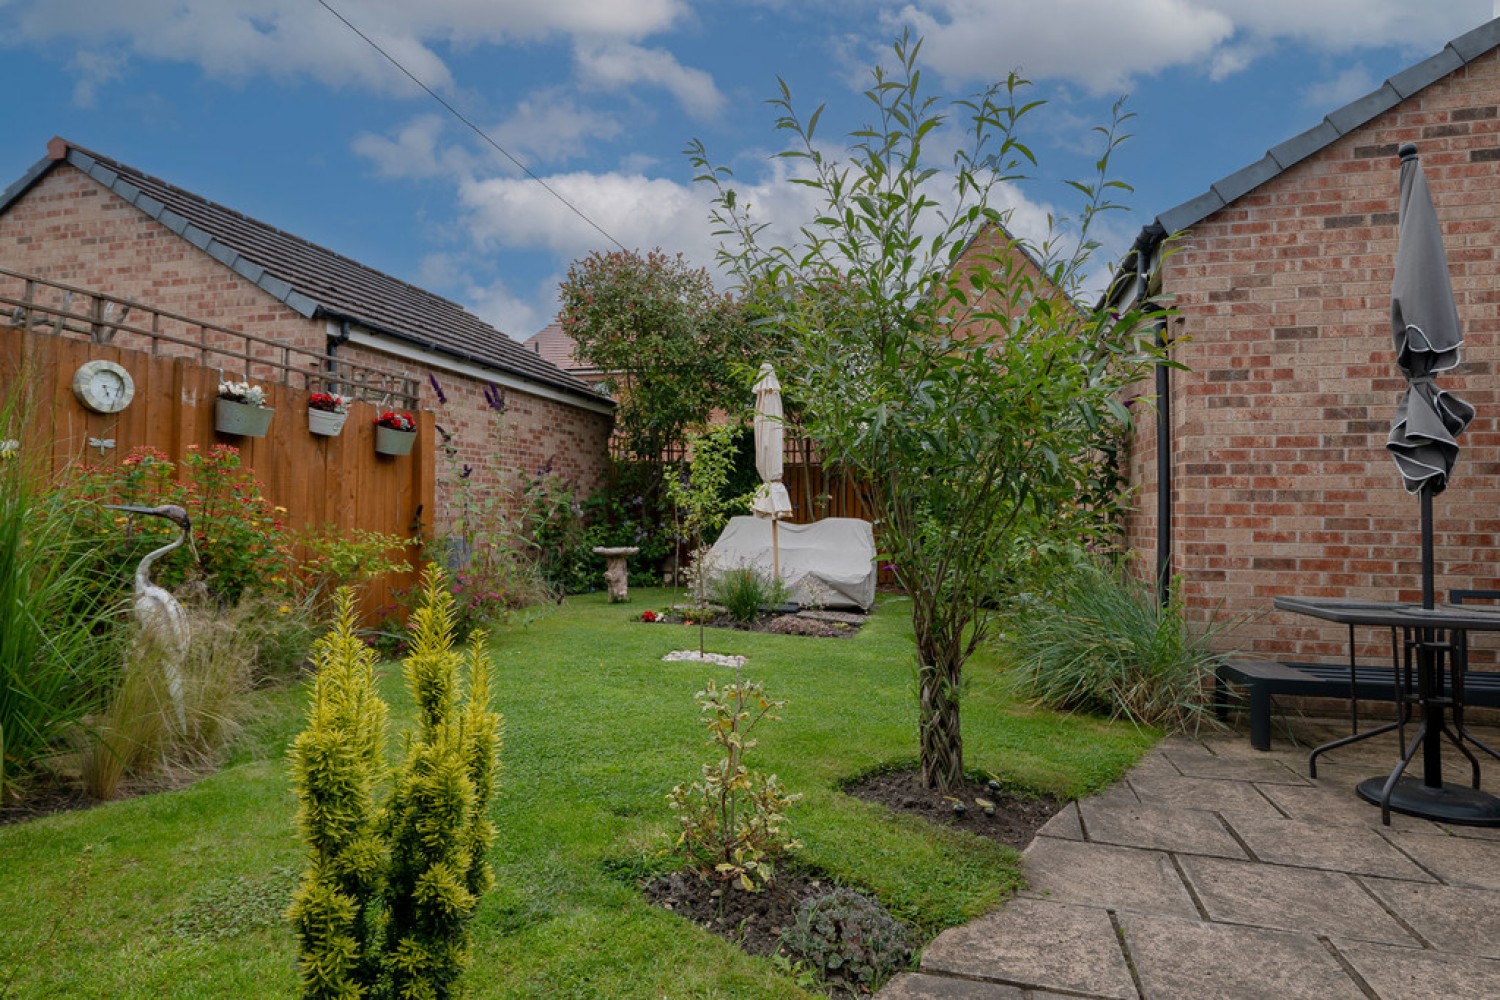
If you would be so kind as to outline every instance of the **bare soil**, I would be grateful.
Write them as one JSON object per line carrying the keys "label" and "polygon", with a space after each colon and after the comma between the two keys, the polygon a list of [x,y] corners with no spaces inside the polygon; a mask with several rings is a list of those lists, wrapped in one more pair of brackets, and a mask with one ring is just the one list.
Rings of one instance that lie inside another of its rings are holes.
{"label": "bare soil", "polygon": [[893,811],[915,814],[931,822],[964,830],[1020,850],[1029,845],[1035,834],[1063,805],[1051,797],[1018,793],[977,780],[968,780],[947,795],[921,786],[919,771],[912,769],[877,773],[844,788],[847,794],[885,806]]}
{"label": "bare soil", "polygon": [[828,892],[834,887],[826,880],[802,872],[782,870],[769,888],[752,894],[735,885],[711,882],[691,872],[672,873],[658,877],[644,885],[645,896],[654,904],[677,913],[687,919],[735,943],[748,953],[767,956],[776,952],[782,930],[794,922],[797,907],[805,900]]}
{"label": "bare soil", "polygon": [[[814,637],[847,638],[856,634],[863,623],[863,616],[851,614],[834,617],[818,613],[801,612],[793,614],[773,614],[764,616],[751,623],[738,622],[721,613],[710,617],[706,623],[708,627],[744,631]],[[660,621],[679,624],[688,623],[696,624],[696,619],[675,611],[665,615]]]}

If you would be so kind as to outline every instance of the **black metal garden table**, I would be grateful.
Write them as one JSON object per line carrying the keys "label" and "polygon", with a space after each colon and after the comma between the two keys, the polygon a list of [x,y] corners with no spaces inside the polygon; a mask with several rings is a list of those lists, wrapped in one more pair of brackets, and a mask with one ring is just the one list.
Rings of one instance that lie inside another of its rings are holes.
{"label": "black metal garden table", "polygon": [[[1356,789],[1361,798],[1381,806],[1383,823],[1389,824],[1390,810],[1460,825],[1500,826],[1500,798],[1480,789],[1480,763],[1464,744],[1468,742],[1500,760],[1500,754],[1467,732],[1462,720],[1463,674],[1466,664],[1454,655],[1463,651],[1467,632],[1500,632],[1500,610],[1448,604],[1428,608],[1415,604],[1279,596],[1273,603],[1277,609],[1351,627],[1351,664],[1353,625],[1397,629],[1405,636],[1402,662],[1393,664],[1398,697],[1396,722],[1336,740],[1313,749],[1309,759],[1309,771],[1315,778],[1317,757],[1324,752],[1394,730],[1403,735],[1412,710],[1400,693],[1409,689],[1414,659],[1416,674],[1416,703],[1420,713],[1415,734],[1389,776],[1366,779]],[[1443,783],[1442,742],[1445,736],[1471,764],[1472,788],[1466,788]],[[1420,748],[1423,755],[1421,780],[1403,774]],[[1445,683],[1445,675],[1452,673],[1452,684]]]}

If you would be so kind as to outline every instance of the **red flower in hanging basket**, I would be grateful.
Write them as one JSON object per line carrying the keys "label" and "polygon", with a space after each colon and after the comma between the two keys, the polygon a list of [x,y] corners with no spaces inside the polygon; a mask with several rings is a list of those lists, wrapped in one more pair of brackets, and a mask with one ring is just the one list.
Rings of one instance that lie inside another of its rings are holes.
{"label": "red flower in hanging basket", "polygon": [[350,401],[348,398],[336,393],[316,392],[309,397],[308,404],[310,409],[328,412],[342,413],[347,412],[347,408]]}
{"label": "red flower in hanging basket", "polygon": [[375,421],[375,425],[400,431],[411,432],[416,430],[415,421],[409,413],[394,411],[387,411],[380,414]]}

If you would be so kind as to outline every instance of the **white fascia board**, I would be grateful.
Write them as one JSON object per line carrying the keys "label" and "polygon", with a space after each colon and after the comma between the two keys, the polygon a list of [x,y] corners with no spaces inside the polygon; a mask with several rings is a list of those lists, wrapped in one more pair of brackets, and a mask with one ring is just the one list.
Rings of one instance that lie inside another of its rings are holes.
{"label": "white fascia board", "polygon": [[[607,415],[613,415],[614,405],[603,396],[597,401],[571,394],[499,371],[456,359],[397,340],[379,336],[360,329],[350,329],[347,343],[374,349],[431,368],[463,375],[556,402]],[[338,323],[329,323],[326,330],[330,336],[338,336],[341,330]]]}

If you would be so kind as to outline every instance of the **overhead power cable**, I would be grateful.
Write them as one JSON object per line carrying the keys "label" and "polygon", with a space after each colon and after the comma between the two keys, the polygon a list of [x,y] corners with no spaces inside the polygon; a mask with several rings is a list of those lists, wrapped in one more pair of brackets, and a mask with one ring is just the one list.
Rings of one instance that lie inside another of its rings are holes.
{"label": "overhead power cable", "polygon": [[526,175],[622,251],[627,251],[626,247],[580,209],[536,174],[519,159],[501,146],[481,128],[414,74],[325,0],[316,0],[319,4],[371,47],[463,124],[511,162]]}

